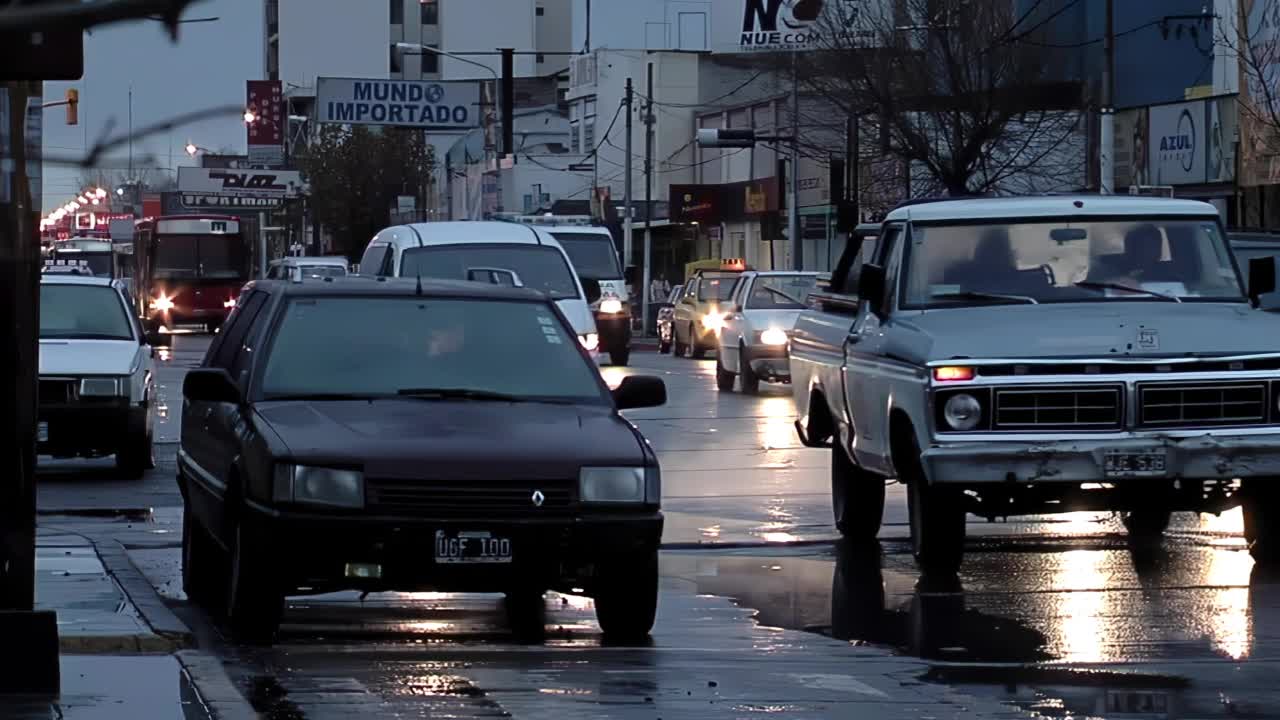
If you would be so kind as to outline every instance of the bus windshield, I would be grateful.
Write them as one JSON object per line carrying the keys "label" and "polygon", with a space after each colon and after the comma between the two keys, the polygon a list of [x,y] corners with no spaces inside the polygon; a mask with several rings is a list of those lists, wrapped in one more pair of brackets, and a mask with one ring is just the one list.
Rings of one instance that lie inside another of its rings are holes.
{"label": "bus windshield", "polygon": [[247,278],[246,256],[238,235],[162,235],[157,238],[152,275],[157,279],[179,279],[202,278],[235,279]]}
{"label": "bus windshield", "polygon": [[65,261],[69,263],[85,263],[95,276],[102,277],[113,277],[114,260],[111,252],[89,252],[70,250],[54,251],[53,256],[54,261]]}

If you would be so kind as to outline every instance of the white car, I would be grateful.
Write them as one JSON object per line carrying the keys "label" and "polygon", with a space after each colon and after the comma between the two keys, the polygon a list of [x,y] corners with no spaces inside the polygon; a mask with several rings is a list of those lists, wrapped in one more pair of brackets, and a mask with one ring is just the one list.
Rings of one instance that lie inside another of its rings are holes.
{"label": "white car", "polygon": [[340,256],[290,256],[272,261],[266,275],[266,279],[286,279],[298,282],[310,279],[322,279],[328,277],[344,277],[350,274],[347,258]]}
{"label": "white car", "polygon": [[39,454],[62,458],[116,456],[117,469],[134,479],[153,466],[152,442],[154,423],[155,362],[152,348],[119,280],[50,272],[41,276],[40,296],[38,414],[37,443]]}
{"label": "white car", "polygon": [[761,380],[790,383],[788,352],[790,333],[809,296],[817,287],[818,273],[777,271],[746,271],[740,277],[722,314],[719,332],[716,374],[718,389],[732,392],[736,376],[740,375],[743,393],[755,394]]}

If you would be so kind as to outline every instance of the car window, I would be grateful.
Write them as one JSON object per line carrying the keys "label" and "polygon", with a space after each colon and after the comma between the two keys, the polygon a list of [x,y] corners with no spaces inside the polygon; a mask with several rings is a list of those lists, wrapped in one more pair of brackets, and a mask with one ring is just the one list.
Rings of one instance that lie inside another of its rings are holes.
{"label": "car window", "polygon": [[[335,394],[381,397],[422,389],[464,389],[536,399],[606,402],[597,371],[581,352],[577,337],[548,305],[538,302],[447,298],[383,297],[320,297],[291,299],[267,351],[260,391],[265,398]],[[512,358],[519,358],[519,372],[512,372]]]}
{"label": "car window", "polygon": [[324,265],[311,264],[298,266],[301,274],[303,278],[345,277],[348,273],[345,267],[333,265]]}
{"label": "car window", "polygon": [[730,299],[739,277],[735,276],[703,276],[697,290],[697,299],[701,301],[717,301],[722,302]]}
{"label": "car window", "polygon": [[383,269],[384,262],[389,256],[387,245],[379,244],[374,244],[369,247],[361,259],[360,267],[370,274],[375,275],[380,275],[387,274]]}
{"label": "car window", "polygon": [[227,323],[219,334],[219,340],[216,347],[210,347],[210,361],[208,365],[232,371],[235,358],[243,343],[247,331],[267,298],[266,293],[255,291],[232,311]]}
{"label": "car window", "polygon": [[111,286],[42,283],[40,287],[40,339],[79,339],[134,340],[133,326],[119,292]]}
{"label": "car window", "polygon": [[685,291],[685,286],[681,285],[673,289],[670,296],[669,301],[672,305],[678,303],[683,296]]}
{"label": "car window", "polygon": [[523,285],[543,292],[555,299],[579,297],[576,279],[562,251],[552,246],[512,244],[458,244],[406,249],[402,256],[400,276],[412,278],[416,276],[467,281],[469,268],[498,268],[511,270],[518,275]]}
{"label": "car window", "polygon": [[267,293],[258,292],[253,307],[247,307],[244,319],[242,323],[243,331],[239,333],[239,339],[235,343],[235,348],[229,370],[233,378],[243,387],[248,387],[248,376],[253,360],[255,344],[262,334],[257,330],[266,316],[262,311],[270,297]]}
{"label": "car window", "polygon": [[780,275],[758,276],[751,285],[751,289],[743,306],[747,309],[801,309],[805,307],[808,296],[815,290],[817,279],[815,275]]}

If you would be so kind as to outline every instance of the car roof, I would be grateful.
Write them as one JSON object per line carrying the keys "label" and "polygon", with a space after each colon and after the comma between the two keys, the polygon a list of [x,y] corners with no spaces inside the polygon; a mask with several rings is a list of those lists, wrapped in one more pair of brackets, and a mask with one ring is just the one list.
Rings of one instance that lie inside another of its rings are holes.
{"label": "car roof", "polygon": [[401,226],[410,230],[414,240],[410,244],[416,246],[467,244],[552,244],[554,240],[534,226],[521,223],[494,221],[444,221],[442,222],[418,223]]}
{"label": "car roof", "polygon": [[1174,215],[1219,217],[1219,213],[1213,205],[1200,201],[1142,196],[1116,195],[1079,195],[1075,196],[1048,196],[938,200],[899,207],[888,214],[886,221],[932,222],[953,220],[964,221],[991,219],[1013,219],[1043,217],[1073,217],[1136,215],[1169,216]]}
{"label": "car roof", "polygon": [[327,265],[340,265],[344,267],[348,264],[346,257],[342,256],[290,256],[272,261],[272,264]]}
{"label": "car roof", "polygon": [[765,277],[774,276],[811,276],[816,277],[819,273],[815,271],[781,270],[771,270],[769,271],[747,271],[757,276],[761,276]]}
{"label": "car roof", "polygon": [[41,284],[57,284],[103,286],[109,287],[113,287],[113,278],[105,276],[79,275],[79,274],[55,272],[56,273],[41,273]]}
{"label": "car roof", "polygon": [[254,280],[245,285],[245,291],[256,287],[274,295],[315,297],[370,296],[396,296],[413,297],[419,295],[417,288],[421,287],[421,296],[484,299],[539,301],[550,302],[549,298],[540,292],[529,288],[516,288],[487,283],[429,278],[403,278],[352,275],[343,277],[328,277],[318,281],[301,283],[284,280]]}

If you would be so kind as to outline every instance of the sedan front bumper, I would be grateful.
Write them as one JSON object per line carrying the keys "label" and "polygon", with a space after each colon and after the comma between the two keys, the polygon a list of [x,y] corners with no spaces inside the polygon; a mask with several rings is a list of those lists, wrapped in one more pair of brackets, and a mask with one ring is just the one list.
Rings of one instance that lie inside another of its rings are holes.
{"label": "sedan front bumper", "polygon": [[789,356],[785,345],[772,345],[756,344],[747,347],[744,361],[750,364],[752,371],[761,378],[769,381],[780,382],[790,382]]}
{"label": "sedan front bumper", "polygon": [[143,404],[131,404],[127,398],[104,398],[99,401],[56,405],[42,405],[38,411],[38,433],[37,454],[59,457],[94,457],[116,453],[133,437],[145,432],[148,409]]}
{"label": "sedan front bumper", "polygon": [[[1236,431],[1220,434],[1187,432],[1145,436],[1128,435],[1111,439],[1096,438],[1035,441],[987,440],[969,442],[941,441],[922,452],[922,462],[930,482],[942,484],[1039,483],[1138,483],[1177,479],[1204,480],[1280,476],[1280,432],[1270,428],[1259,432]],[[1162,468],[1150,469],[1135,470],[1117,466],[1117,458],[1123,462],[1137,455],[1162,458]]]}

